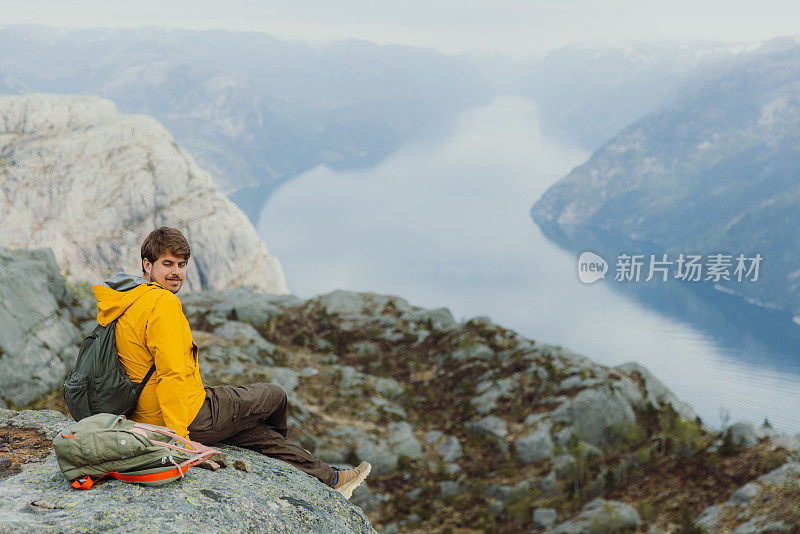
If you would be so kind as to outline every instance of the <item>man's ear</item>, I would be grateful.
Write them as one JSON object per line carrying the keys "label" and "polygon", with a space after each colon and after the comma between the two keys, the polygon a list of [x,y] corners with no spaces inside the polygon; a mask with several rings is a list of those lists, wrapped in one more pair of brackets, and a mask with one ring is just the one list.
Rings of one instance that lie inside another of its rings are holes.
{"label": "man's ear", "polygon": [[143,277],[149,280],[150,274],[150,272],[152,268],[152,264],[147,258],[143,258],[142,261],[142,267],[144,275]]}

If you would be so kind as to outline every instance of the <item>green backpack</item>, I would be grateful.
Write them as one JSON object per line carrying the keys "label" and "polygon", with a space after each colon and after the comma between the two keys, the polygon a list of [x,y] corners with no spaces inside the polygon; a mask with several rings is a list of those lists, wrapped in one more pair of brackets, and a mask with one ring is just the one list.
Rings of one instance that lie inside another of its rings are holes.
{"label": "green backpack", "polygon": [[132,382],[121,363],[117,352],[115,333],[116,319],[105,327],[99,325],[82,341],[75,369],[65,381],[64,388],[65,400],[71,415],[77,421],[98,413],[111,413],[129,416],[135,408],[142,390],[154,372],[155,364],[151,367],[141,383]]}
{"label": "green backpack", "polygon": [[65,428],[52,440],[60,470],[75,489],[90,489],[97,480],[109,476],[125,481],[149,485],[161,485],[184,476],[189,467],[203,462],[210,456],[220,452],[212,448],[180,437],[167,428],[135,422],[127,419],[122,415],[101,413],[88,417]]}

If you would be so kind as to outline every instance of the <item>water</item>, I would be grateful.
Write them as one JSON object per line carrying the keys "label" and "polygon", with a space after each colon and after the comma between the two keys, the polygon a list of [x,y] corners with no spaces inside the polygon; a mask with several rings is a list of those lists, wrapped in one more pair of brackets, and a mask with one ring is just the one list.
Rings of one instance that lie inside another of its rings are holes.
{"label": "water", "polygon": [[712,426],[744,419],[759,424],[766,418],[780,431],[800,433],[800,362],[794,350],[800,329],[788,315],[758,308],[718,292],[689,291],[684,287],[631,286],[624,291],[607,280],[589,286],[578,282],[575,252],[546,238],[528,215],[530,207],[549,186],[589,157],[585,152],[553,142],[540,134],[536,105],[525,99],[505,97],[463,114],[456,128],[443,138],[424,140],[408,145],[371,169],[337,172],[321,166],[294,179],[273,194],[263,209],[258,226],[259,235],[283,264],[291,292],[305,298],[339,288],[399,295],[413,304],[426,307],[447,306],[460,321],[481,314],[538,341],[561,345],[610,366],[634,359],[647,367]]}

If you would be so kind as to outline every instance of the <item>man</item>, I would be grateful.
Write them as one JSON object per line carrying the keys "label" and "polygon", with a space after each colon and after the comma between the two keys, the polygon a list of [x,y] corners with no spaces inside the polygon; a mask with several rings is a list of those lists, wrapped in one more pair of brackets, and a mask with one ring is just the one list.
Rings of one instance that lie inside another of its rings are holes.
{"label": "man", "polygon": [[367,461],[349,470],[338,470],[316,459],[310,452],[288,440],[286,420],[287,400],[285,392],[277,385],[263,383],[237,387],[226,386],[204,387],[200,376],[197,349],[177,294],[185,280],[190,248],[186,239],[177,229],[162,227],[152,231],[142,244],[141,255],[143,277],[117,273],[100,286],[93,286],[98,305],[98,322],[104,326],[116,319],[116,343],[121,363],[132,381],[141,383],[153,363],[156,370],[144,388],[131,418],[135,421],[169,427],[182,437],[208,444],[219,442],[245,447],[286,462],[317,478],[349,499],[353,490],[365,480],[371,468]]}

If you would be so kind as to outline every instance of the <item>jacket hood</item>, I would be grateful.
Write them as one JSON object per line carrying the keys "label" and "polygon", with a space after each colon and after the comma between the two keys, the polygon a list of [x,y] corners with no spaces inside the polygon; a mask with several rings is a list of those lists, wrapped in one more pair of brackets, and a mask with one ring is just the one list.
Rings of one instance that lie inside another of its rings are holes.
{"label": "jacket hood", "polygon": [[136,300],[149,291],[153,290],[164,289],[160,284],[148,281],[141,277],[120,272],[107,279],[103,285],[93,285],[93,291],[98,304],[97,322],[105,327],[124,313]]}
{"label": "jacket hood", "polygon": [[122,272],[118,272],[107,279],[103,285],[111,288],[117,291],[127,291],[136,287],[139,285],[148,283],[149,282],[140,276],[132,275]]}

